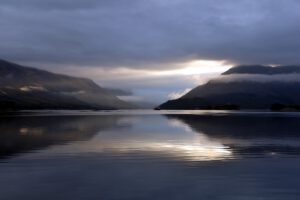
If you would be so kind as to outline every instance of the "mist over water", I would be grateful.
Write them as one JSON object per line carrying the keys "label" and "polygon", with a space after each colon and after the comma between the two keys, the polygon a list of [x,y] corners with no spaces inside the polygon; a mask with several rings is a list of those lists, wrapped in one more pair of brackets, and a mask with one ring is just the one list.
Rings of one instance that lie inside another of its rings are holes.
{"label": "mist over water", "polygon": [[166,112],[148,111],[79,112],[63,112],[32,112],[0,117],[0,188],[1,200],[22,199],[158,199],[298,199],[300,195],[298,181],[300,177],[300,113],[284,113],[201,111],[170,111]]}

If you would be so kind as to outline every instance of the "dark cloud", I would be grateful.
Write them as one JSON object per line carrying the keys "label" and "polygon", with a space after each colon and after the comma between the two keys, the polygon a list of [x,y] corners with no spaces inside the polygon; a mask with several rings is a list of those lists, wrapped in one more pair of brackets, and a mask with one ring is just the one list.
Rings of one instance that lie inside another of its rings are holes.
{"label": "dark cloud", "polygon": [[299,64],[300,40],[300,28],[298,24],[300,20],[300,2],[296,0],[205,0],[99,0],[1,0],[0,5],[0,57],[14,61],[33,63],[87,66],[85,65],[94,65],[103,67],[126,66],[137,68],[153,67],[150,63],[173,62],[191,59],[212,59],[227,60],[234,63]]}

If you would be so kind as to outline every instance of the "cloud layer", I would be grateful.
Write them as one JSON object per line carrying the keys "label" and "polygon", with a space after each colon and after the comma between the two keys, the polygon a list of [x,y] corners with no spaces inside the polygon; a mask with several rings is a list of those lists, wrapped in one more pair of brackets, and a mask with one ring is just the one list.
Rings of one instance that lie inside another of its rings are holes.
{"label": "cloud layer", "polygon": [[177,60],[202,59],[219,60],[226,60],[236,63],[294,64],[299,62],[298,58],[300,47],[300,29],[297,25],[300,19],[300,2],[296,0],[242,0],[238,1],[234,0],[134,0],[127,1],[121,0],[42,0],[1,0],[0,5],[0,23],[2,31],[0,33],[0,56],[14,61],[29,62],[39,62],[45,64],[51,64],[94,65],[103,67],[124,66],[147,68],[159,67],[159,65],[144,65],[148,63],[175,62]]}
{"label": "cloud layer", "polygon": [[298,73],[294,73],[296,74],[281,74],[271,75],[251,74],[242,74],[224,75],[220,76],[211,80],[213,82],[229,83],[232,82],[257,82],[261,83],[278,82],[300,82],[300,74]]}

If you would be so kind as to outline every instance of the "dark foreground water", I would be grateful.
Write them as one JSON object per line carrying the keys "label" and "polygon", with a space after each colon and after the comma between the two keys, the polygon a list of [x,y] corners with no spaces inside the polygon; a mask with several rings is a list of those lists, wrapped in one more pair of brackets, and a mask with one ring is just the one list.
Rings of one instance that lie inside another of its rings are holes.
{"label": "dark foreground water", "polygon": [[0,200],[87,200],[91,199],[104,200],[116,199],[137,200],[202,200],[216,200],[220,199],[237,200],[290,200],[300,200],[300,113],[286,113],[206,112],[174,111],[170,112],[146,111],[117,111],[113,112],[47,112],[23,113],[0,117]]}

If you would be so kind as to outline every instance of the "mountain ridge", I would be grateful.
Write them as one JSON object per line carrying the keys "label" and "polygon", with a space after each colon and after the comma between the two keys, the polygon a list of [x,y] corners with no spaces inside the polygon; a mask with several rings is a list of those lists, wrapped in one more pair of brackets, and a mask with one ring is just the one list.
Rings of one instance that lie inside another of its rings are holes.
{"label": "mountain ridge", "polygon": [[[287,108],[292,109],[298,108],[300,104],[300,81],[290,80],[285,81],[278,79],[271,81],[274,75],[287,76],[291,74],[299,74],[300,79],[300,66],[284,66],[276,67],[257,65],[248,65],[246,66],[237,66],[230,69],[223,73],[216,79],[211,80],[204,84],[196,87],[186,94],[179,98],[174,100],[170,100],[160,105],[155,109],[223,109],[227,110],[238,109],[283,109]],[[230,79],[231,76],[235,76],[238,75],[247,75],[246,79],[238,80],[231,79],[231,81],[222,81],[225,77]],[[268,78],[271,80],[258,82],[255,78],[256,75],[265,75],[261,78]]]}
{"label": "mountain ridge", "polygon": [[121,100],[114,95],[108,90],[99,86],[93,81],[87,78],[73,77],[68,75],[60,74],[17,64],[1,59],[0,62],[0,108],[2,109],[126,109],[135,108],[131,104]]}

